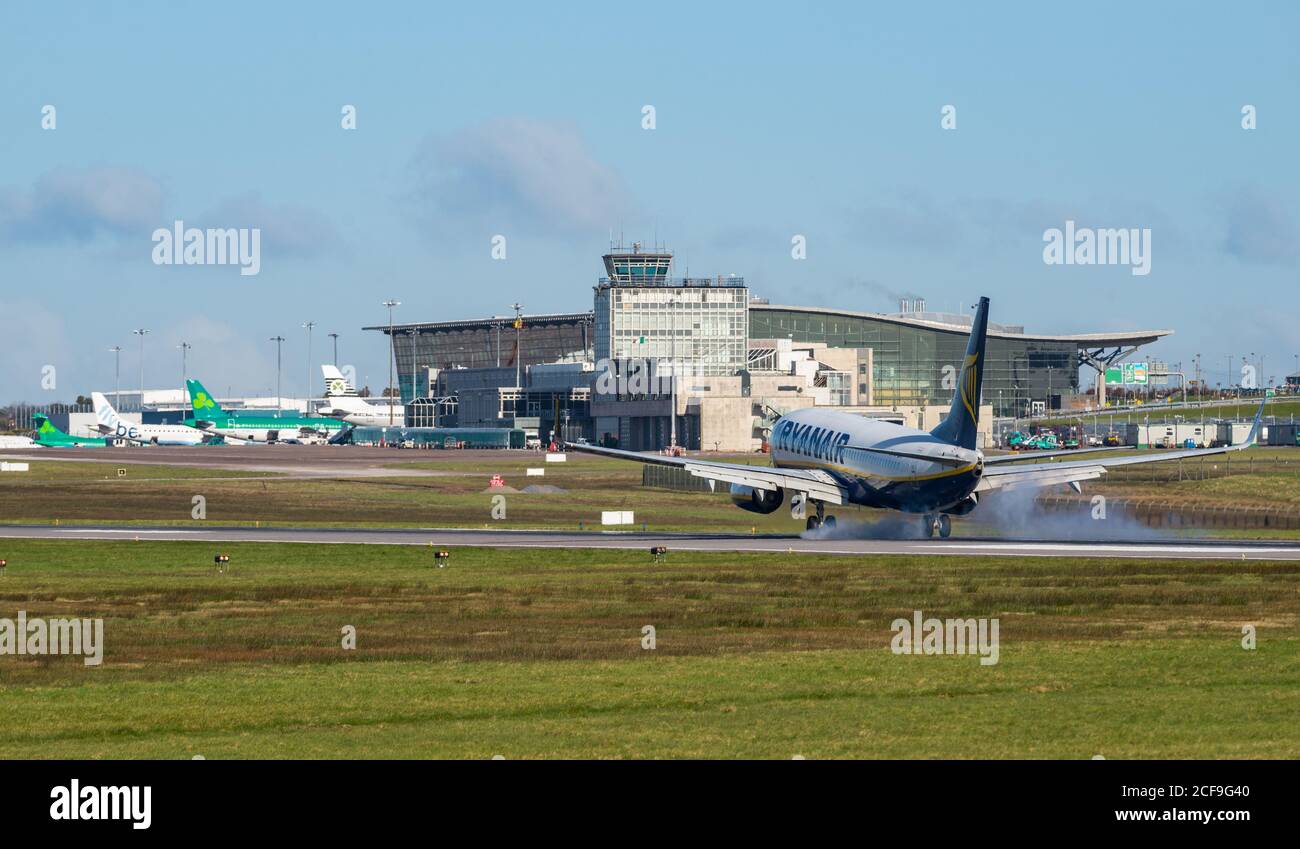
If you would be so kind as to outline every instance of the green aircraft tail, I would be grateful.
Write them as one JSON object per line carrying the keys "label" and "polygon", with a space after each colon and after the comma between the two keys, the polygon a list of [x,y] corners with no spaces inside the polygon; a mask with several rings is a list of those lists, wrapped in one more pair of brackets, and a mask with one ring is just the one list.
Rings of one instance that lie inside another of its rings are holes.
{"label": "green aircraft tail", "polygon": [[64,437],[68,436],[52,424],[48,418],[43,414],[37,413],[33,415],[33,420],[37,426],[36,429],[39,437],[47,438],[52,437]]}
{"label": "green aircraft tail", "polygon": [[196,420],[205,420],[210,421],[224,419],[228,416],[211,395],[199,381],[189,378],[186,382],[190,398],[192,417]]}

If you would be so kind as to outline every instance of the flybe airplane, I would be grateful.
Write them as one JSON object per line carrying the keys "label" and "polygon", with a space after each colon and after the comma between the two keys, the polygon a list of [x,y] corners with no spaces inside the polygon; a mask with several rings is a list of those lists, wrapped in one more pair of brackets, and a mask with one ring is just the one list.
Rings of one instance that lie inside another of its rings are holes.
{"label": "flybe airplane", "polygon": [[136,444],[163,445],[196,445],[220,440],[221,436],[184,425],[136,424],[122,420],[104,395],[98,392],[92,392],[92,399],[100,432],[111,439],[117,439]]}
{"label": "flybe airplane", "polygon": [[224,411],[198,380],[186,380],[193,414],[184,423],[205,432],[251,442],[296,442],[305,440],[326,439],[350,426],[337,419],[313,416],[274,416],[236,413]]}
{"label": "flybe airplane", "polygon": [[[787,498],[794,518],[807,515],[807,529],[834,525],[835,518],[825,514],[826,506],[853,505],[919,514],[924,536],[950,536],[951,516],[965,515],[976,509],[986,495],[1002,490],[1067,485],[1081,492],[1080,482],[1099,478],[1111,467],[1197,457],[1241,450],[1254,444],[1259,435],[1264,406],[1262,402],[1246,441],[1238,445],[1026,465],[1013,462],[1030,458],[1018,455],[987,457],[977,448],[978,415],[984,369],[989,298],[980,298],[949,414],[930,432],[823,408],[798,409],[775,422],[770,435],[771,468],[625,451],[584,444],[569,444],[568,449],[648,463],[678,467],[711,482],[729,484],[732,502],[746,511],[765,514],[778,510]],[[1030,457],[1086,453],[1076,450],[1037,452]]]}
{"label": "flybe airplane", "polygon": [[319,412],[354,425],[371,426],[387,426],[391,424],[401,427],[405,425],[405,410],[403,405],[392,403],[372,403],[359,396],[356,390],[337,367],[324,363],[322,370],[326,387],[326,398],[330,406],[322,408]]}
{"label": "flybe airplane", "polygon": [[59,448],[82,447],[104,447],[109,443],[103,438],[85,438],[71,436],[54,426],[44,414],[34,414],[33,419],[37,427],[37,434],[33,444],[43,447]]}

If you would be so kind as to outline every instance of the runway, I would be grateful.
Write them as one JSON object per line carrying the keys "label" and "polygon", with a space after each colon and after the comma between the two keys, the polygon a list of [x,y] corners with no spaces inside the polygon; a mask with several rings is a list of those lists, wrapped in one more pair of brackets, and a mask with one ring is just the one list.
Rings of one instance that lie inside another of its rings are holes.
{"label": "runway", "polygon": [[432,528],[387,528],[111,527],[58,527],[46,525],[0,525],[0,539],[180,541],[219,543],[249,542],[318,544],[411,545],[442,547],[477,547],[558,550],[575,548],[633,550],[662,546],[671,551],[716,552],[798,553],[843,556],[923,555],[999,557],[1086,557],[1160,559],[1300,560],[1300,542],[1271,541],[1166,540],[1158,541],[1059,541],[1024,539],[961,538],[918,540],[864,539],[804,539],[792,536],[679,533],[671,534],[620,532],[505,531]]}

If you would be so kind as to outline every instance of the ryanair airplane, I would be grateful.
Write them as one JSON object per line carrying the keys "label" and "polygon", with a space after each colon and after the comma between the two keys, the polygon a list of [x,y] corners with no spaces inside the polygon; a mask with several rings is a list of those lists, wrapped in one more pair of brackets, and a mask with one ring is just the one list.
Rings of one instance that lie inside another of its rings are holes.
{"label": "ryanair airplane", "polygon": [[1017,464],[1013,461],[1067,454],[1096,453],[1105,449],[1036,452],[1032,454],[987,457],[976,447],[989,303],[985,296],[979,302],[958,383],[947,417],[931,432],[824,408],[800,409],[780,418],[773,426],[770,439],[771,467],[715,462],[568,443],[567,449],[683,469],[714,484],[728,483],[733,503],[750,512],[769,514],[780,508],[788,493],[792,515],[797,518],[813,507],[806,524],[809,530],[834,525],[835,517],[825,515],[826,505],[851,505],[920,514],[924,536],[950,536],[950,516],[970,514],[985,494],[999,490],[1067,485],[1080,492],[1082,481],[1099,478],[1110,467],[1197,457],[1240,450],[1256,443],[1265,404],[1261,404],[1246,442],[1237,445],[1045,464]]}

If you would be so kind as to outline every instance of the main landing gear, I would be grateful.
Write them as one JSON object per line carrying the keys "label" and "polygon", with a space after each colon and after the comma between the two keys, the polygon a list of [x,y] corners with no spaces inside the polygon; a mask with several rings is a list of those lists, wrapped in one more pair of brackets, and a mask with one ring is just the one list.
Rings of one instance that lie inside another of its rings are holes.
{"label": "main landing gear", "polygon": [[926,538],[931,538],[937,533],[942,538],[949,538],[951,531],[951,522],[950,517],[946,514],[926,514],[923,518],[923,532]]}
{"label": "main landing gear", "polygon": [[808,531],[816,530],[824,526],[829,529],[833,529],[836,525],[836,520],[834,516],[825,516],[825,507],[823,502],[817,501],[816,503],[816,514],[807,518],[806,523],[806,527]]}

